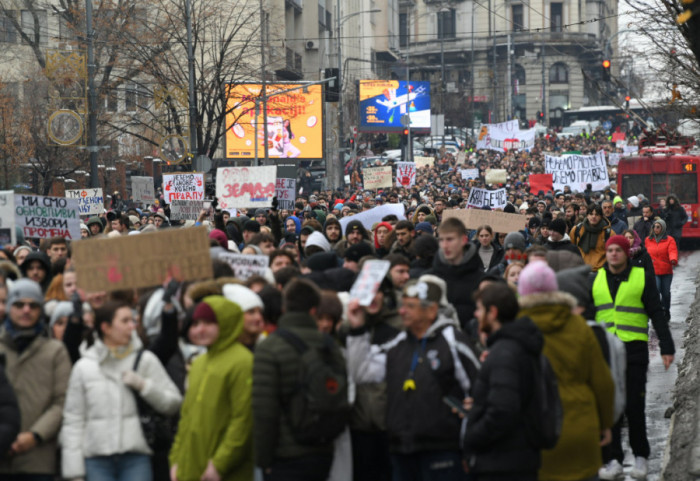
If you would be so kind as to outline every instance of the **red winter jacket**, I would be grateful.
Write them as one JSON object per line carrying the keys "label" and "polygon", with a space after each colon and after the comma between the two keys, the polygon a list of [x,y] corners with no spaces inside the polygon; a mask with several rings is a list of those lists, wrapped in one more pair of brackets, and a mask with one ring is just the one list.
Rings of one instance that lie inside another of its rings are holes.
{"label": "red winter jacket", "polygon": [[678,264],[678,252],[676,243],[673,237],[665,235],[659,242],[649,237],[645,239],[645,246],[652,259],[655,275],[665,275],[673,273],[673,267]]}

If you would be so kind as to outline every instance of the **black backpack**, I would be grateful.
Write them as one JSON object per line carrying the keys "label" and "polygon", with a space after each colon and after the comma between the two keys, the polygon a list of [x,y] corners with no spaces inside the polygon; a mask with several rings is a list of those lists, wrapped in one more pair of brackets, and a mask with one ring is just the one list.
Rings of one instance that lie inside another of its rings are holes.
{"label": "black backpack", "polygon": [[555,447],[561,434],[563,419],[563,409],[559,393],[557,377],[552,368],[550,363],[544,354],[540,354],[535,361],[532,407],[531,414],[532,424],[531,437],[535,446],[540,449],[551,449]]}
{"label": "black backpack", "polygon": [[287,329],[277,329],[276,332],[300,354],[300,368],[297,383],[289,399],[285,400],[287,417],[294,437],[299,444],[312,445],[324,445],[332,441],[343,432],[348,423],[351,407],[348,397],[347,369],[344,357],[334,340],[328,334],[323,334],[323,344],[316,348],[311,348],[297,335]]}

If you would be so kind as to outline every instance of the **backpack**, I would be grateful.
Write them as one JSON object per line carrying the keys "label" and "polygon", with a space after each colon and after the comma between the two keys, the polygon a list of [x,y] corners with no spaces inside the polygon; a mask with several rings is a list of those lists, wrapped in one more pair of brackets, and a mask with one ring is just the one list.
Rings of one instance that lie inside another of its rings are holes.
{"label": "backpack", "polygon": [[614,420],[616,423],[624,412],[626,405],[626,351],[623,342],[615,335],[607,331],[603,325],[593,320],[586,321],[592,329],[601,347],[605,359],[610,369],[615,386],[614,399]]}
{"label": "backpack", "polygon": [[[581,234],[582,230],[584,230],[583,226],[583,222],[576,224],[573,234],[575,235],[571,239],[572,243],[577,246],[580,239]],[[605,234],[604,238],[605,242],[610,238],[611,234],[611,227],[607,226],[604,230]]]}
{"label": "backpack", "polygon": [[348,397],[348,379],[345,359],[335,341],[327,334],[323,334],[323,344],[319,347],[311,348],[297,335],[287,329],[277,329],[276,333],[299,352],[301,362],[297,383],[290,397],[282,404],[287,406],[286,413],[294,438],[298,443],[306,445],[324,445],[332,441],[343,432],[349,421],[351,407]]}
{"label": "backpack", "polygon": [[531,438],[536,447],[540,449],[551,449],[555,447],[561,434],[563,421],[563,408],[559,394],[557,377],[545,355],[540,353],[535,361],[532,409]]}

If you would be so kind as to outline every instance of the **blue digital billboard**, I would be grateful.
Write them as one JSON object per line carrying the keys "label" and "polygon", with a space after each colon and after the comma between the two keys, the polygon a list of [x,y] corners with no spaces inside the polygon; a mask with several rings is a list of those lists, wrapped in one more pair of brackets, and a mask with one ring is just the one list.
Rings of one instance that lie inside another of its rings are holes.
{"label": "blue digital billboard", "polygon": [[401,132],[405,127],[401,120],[407,113],[410,117],[412,132],[421,133],[429,133],[431,117],[430,104],[430,82],[424,81],[411,81],[408,89],[406,81],[388,80],[360,80],[359,85],[360,116],[359,130],[363,132]]}

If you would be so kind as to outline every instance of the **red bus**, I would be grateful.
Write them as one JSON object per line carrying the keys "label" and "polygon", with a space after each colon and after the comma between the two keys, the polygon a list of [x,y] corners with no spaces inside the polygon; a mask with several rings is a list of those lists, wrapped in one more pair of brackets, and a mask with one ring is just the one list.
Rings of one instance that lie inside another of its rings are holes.
{"label": "red bus", "polygon": [[691,151],[693,139],[681,138],[674,142],[665,142],[655,138],[653,145],[648,141],[640,140],[640,151],[632,156],[621,158],[618,167],[618,191],[624,199],[641,193],[651,200],[653,207],[658,208],[661,199],[665,199],[669,194],[675,194],[688,215],[688,220],[683,229],[682,238],[700,238],[700,229],[699,220],[700,212],[698,174],[698,164],[700,164],[700,152]]}

